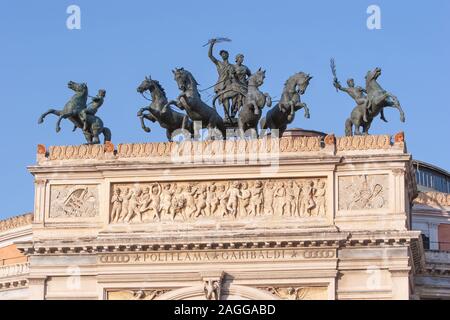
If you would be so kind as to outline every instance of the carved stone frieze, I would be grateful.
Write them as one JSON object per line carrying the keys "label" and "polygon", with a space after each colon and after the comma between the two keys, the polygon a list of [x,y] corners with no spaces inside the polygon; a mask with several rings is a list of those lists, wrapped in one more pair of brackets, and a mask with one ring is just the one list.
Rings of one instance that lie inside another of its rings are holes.
{"label": "carved stone frieze", "polygon": [[0,221],[0,232],[6,231],[8,230],[17,228],[29,225],[33,222],[33,214],[28,214],[15,217]]}
{"label": "carved stone frieze", "polygon": [[262,287],[258,289],[267,291],[278,297],[279,299],[286,300],[328,300],[328,289],[325,287]]}
{"label": "carved stone frieze", "polygon": [[131,290],[127,290],[107,291],[107,300],[153,300],[166,293],[170,290],[158,289],[143,289],[135,290],[129,289]]}
{"label": "carved stone frieze", "polygon": [[105,158],[105,147],[102,145],[77,145],[73,146],[51,146],[49,149],[49,160],[97,160]]}
{"label": "carved stone frieze", "polygon": [[116,184],[112,186],[110,203],[111,203],[110,223],[134,223],[160,221],[190,221],[202,218],[214,218],[235,220],[250,217],[257,217],[270,216],[308,218],[314,217],[325,218],[327,211],[327,184],[324,178],[309,179],[248,180],[199,182],[174,182],[131,184]]}
{"label": "carved stone frieze", "polygon": [[361,175],[359,176],[343,176],[339,177],[339,210],[343,211],[384,209],[389,206],[389,175]]}
{"label": "carved stone frieze", "polygon": [[432,207],[438,208],[445,207],[450,207],[450,194],[435,192],[420,192],[418,196],[415,200],[414,202],[415,204],[426,205]]}
{"label": "carved stone frieze", "polygon": [[340,137],[336,139],[337,151],[344,151],[363,150],[384,149],[388,149],[392,146],[391,141],[391,137],[388,135],[378,135],[380,136],[372,135],[368,135],[364,136],[358,136]]}
{"label": "carved stone frieze", "polygon": [[63,219],[72,218],[93,218],[99,216],[99,199],[98,186],[94,185],[52,185],[50,190],[50,207],[49,218],[65,218]]}

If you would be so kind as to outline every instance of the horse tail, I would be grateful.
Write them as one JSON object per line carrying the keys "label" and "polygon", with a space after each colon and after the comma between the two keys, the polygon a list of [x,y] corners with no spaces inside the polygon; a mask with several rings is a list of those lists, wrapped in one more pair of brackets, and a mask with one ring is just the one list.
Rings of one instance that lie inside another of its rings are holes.
{"label": "horse tail", "polygon": [[104,127],[102,132],[103,132],[104,137],[104,141],[107,142],[111,142],[112,136],[111,130],[109,128],[105,127]]}
{"label": "horse tail", "polygon": [[346,136],[353,136],[353,123],[351,119],[350,118],[348,119],[347,120],[345,124],[345,132]]}

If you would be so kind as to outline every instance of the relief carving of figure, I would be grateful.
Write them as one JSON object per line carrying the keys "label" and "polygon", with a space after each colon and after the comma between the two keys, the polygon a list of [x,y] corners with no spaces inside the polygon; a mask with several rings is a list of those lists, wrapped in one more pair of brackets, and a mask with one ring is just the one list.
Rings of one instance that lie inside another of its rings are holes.
{"label": "relief carving of figure", "polygon": [[131,191],[131,194],[128,206],[128,209],[127,216],[125,216],[124,221],[128,223],[129,222],[136,216],[139,218],[139,222],[142,222],[142,214],[140,208],[140,203],[139,198],[141,197],[142,193],[142,189],[138,188],[136,189]]}
{"label": "relief carving of figure", "polygon": [[188,219],[193,218],[194,213],[197,211],[196,201],[195,197],[197,192],[197,190],[192,184],[188,184],[185,188],[182,194],[186,202],[185,209],[185,214]]}
{"label": "relief carving of figure", "polygon": [[182,217],[183,220],[186,220],[187,218],[184,211],[186,206],[186,200],[184,197],[183,193],[183,189],[182,187],[178,187],[177,186],[175,195],[172,197],[172,201],[170,211],[171,216],[173,221],[176,219],[177,215]]}
{"label": "relief carving of figure", "polygon": [[203,185],[196,189],[195,200],[196,198],[196,210],[193,216],[196,218],[200,216],[207,216],[207,188],[207,187]]}
{"label": "relief carving of figure", "polygon": [[238,213],[238,209],[240,193],[240,189],[241,185],[240,182],[234,181],[236,182],[233,182],[228,190],[228,196],[227,209],[230,215],[231,215],[236,218]]}
{"label": "relief carving of figure", "polygon": [[316,191],[314,187],[314,183],[313,181],[309,181],[305,183],[304,183],[302,187],[301,194],[299,198],[299,213],[300,217],[307,217],[311,216],[312,211],[316,206],[316,204],[314,200],[314,195]]}
{"label": "relief carving of figure", "polygon": [[272,181],[268,181],[265,183],[264,192],[264,211],[265,215],[273,215],[274,213],[274,203],[275,185]]}
{"label": "relief carving of figure", "polygon": [[119,219],[120,222],[124,222],[125,218],[126,217],[128,216],[129,204],[130,198],[131,200],[132,193],[130,189],[131,188],[125,188],[125,190],[122,195],[123,204],[122,205],[122,210]]}
{"label": "relief carving of figure", "polygon": [[228,205],[229,195],[228,190],[225,185],[219,185],[218,190],[219,198],[218,196],[219,202],[218,214],[220,217],[224,217],[228,215],[228,211],[227,207]]}
{"label": "relief carving of figure", "polygon": [[261,181],[255,181],[250,191],[251,193],[249,209],[248,215],[260,216],[262,213],[263,204],[264,200],[263,193],[263,185]]}
{"label": "relief carving of figure", "polygon": [[296,189],[296,183],[292,180],[287,183],[286,194],[286,212],[288,216],[292,217],[296,215],[297,211],[297,200],[298,192]]}
{"label": "relief carving of figure", "polygon": [[170,210],[172,203],[172,199],[175,191],[173,189],[173,184],[167,184],[163,186],[161,193],[161,199],[160,210],[161,218],[165,217],[169,215],[170,215]]}
{"label": "relief carving of figure", "polygon": [[216,193],[217,189],[217,187],[214,182],[213,184],[207,187],[207,196],[206,205],[207,203],[206,211],[206,215],[209,216],[214,216],[216,213],[220,203],[220,200],[218,194]]}
{"label": "relief carving of figure", "polygon": [[285,212],[286,204],[286,194],[285,183],[281,182],[277,184],[276,190],[274,196],[274,200],[275,214],[279,216],[284,216],[286,211]]}
{"label": "relief carving of figure", "polygon": [[160,195],[162,191],[161,185],[159,184],[152,184],[151,189],[147,188],[146,189],[146,193],[145,191],[146,196],[141,206],[141,212],[150,212],[152,221],[156,219],[161,220],[160,209],[160,203],[161,199]]}
{"label": "relief carving of figure", "polygon": [[315,197],[314,197],[316,205],[317,213],[318,216],[325,216],[326,214],[326,202],[325,204],[326,198],[326,184],[323,180],[318,182],[318,187],[315,193]]}
{"label": "relief carving of figure", "polygon": [[251,192],[248,188],[248,183],[244,181],[241,185],[241,190],[239,197],[239,216],[241,217],[245,217],[247,216],[251,198]]}
{"label": "relief carving of figure", "polygon": [[112,196],[111,202],[113,205],[111,215],[111,221],[117,223],[119,220],[122,210],[123,199],[121,195],[121,189],[117,187],[114,191],[113,198]]}

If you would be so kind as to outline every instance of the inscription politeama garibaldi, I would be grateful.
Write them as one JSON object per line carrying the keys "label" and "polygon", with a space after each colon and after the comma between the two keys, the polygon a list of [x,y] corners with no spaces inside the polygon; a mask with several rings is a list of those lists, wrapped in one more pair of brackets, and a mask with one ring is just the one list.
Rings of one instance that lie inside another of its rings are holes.
{"label": "inscription politeama garibaldi", "polygon": [[[417,265],[413,255],[419,234],[409,230],[409,206],[416,195],[416,188],[410,156],[407,152],[403,135],[394,136],[310,137],[287,135],[280,138],[218,142],[188,142],[183,146],[175,142],[137,144],[45,147],[39,145],[36,165],[28,167],[35,178],[35,207],[33,221],[33,241],[18,244],[26,255],[31,256],[29,290],[33,299],[134,299],[138,300],[185,299],[409,299],[409,278]],[[74,267],[79,281],[78,287],[71,286]]]}

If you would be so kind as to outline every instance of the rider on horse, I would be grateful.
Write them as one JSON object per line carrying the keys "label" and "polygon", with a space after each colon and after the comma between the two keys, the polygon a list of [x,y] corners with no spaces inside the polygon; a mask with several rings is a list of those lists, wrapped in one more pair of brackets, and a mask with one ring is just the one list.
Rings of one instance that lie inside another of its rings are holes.
{"label": "rider on horse", "polygon": [[[337,78],[334,82],[334,85],[337,89],[347,93],[353,98],[358,105],[364,106],[364,114],[363,121],[367,123],[368,122],[368,115],[372,112],[371,107],[372,105],[370,99],[366,96],[367,93],[365,89],[359,86],[355,86],[354,79],[347,79],[347,83],[349,87],[347,88],[342,87]],[[388,122],[385,118],[383,110],[381,112],[381,120]]]}

